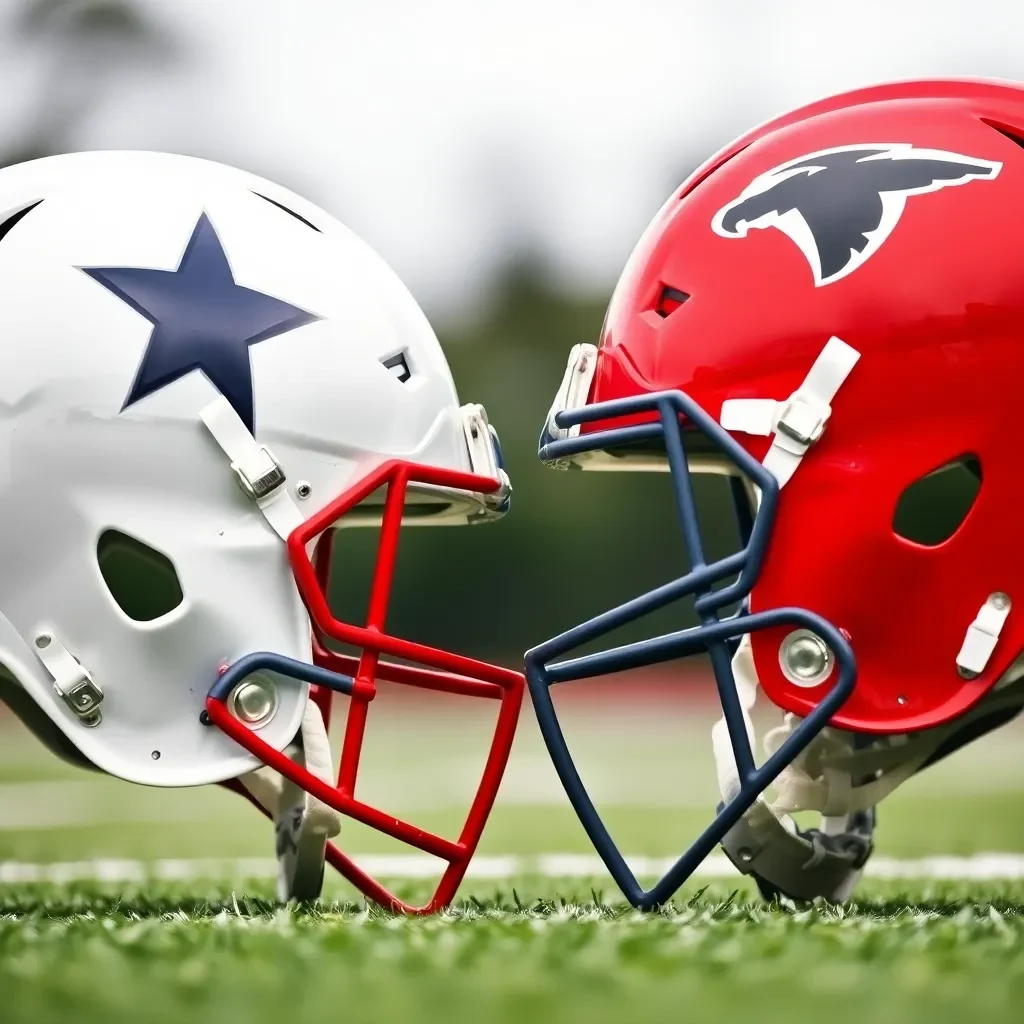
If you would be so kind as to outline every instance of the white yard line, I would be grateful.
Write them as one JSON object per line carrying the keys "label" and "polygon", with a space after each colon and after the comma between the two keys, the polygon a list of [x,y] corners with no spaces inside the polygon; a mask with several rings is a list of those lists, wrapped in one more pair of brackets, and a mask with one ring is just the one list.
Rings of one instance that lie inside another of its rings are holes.
{"label": "white yard line", "polygon": [[[262,879],[276,876],[276,862],[270,859],[247,858],[243,859],[179,859],[151,861],[125,860],[100,860],[54,863],[0,862],[0,884],[86,880],[113,882],[143,882],[147,880],[234,879]],[[867,867],[866,876],[879,878],[953,880],[1011,880],[1024,878],[1024,854],[984,853],[968,857],[934,857],[919,859],[872,858]],[[468,877],[507,880],[526,874],[550,878],[604,877],[606,870],[596,855],[545,854],[536,856],[477,856],[470,866]],[[439,873],[439,862],[426,854],[356,856],[357,863],[374,876],[395,879],[434,878]],[[709,856],[694,875],[699,878],[737,878],[736,870],[723,855]],[[671,864],[672,860],[637,856],[627,858],[638,877],[660,877]]]}

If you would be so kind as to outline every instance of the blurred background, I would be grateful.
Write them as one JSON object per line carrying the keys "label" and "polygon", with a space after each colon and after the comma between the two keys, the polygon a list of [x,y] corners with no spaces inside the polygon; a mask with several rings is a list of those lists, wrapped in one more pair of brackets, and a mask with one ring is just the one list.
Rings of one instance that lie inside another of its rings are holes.
{"label": "blurred background", "polygon": [[[1024,4],[957,0],[750,3],[745,0],[523,0],[511,6],[478,0],[289,0],[0,0],[0,164],[88,147],[163,149],[229,162],[288,185],[338,216],[386,257],[426,309],[449,356],[462,401],[482,401],[501,434],[515,491],[512,515],[496,526],[470,531],[426,531],[403,543],[391,627],[399,633],[483,656],[514,660],[526,647],[684,569],[663,479],[548,472],[536,459],[536,438],[574,342],[596,339],[607,298],[634,242],[662,202],[696,165],[743,130],[787,108],[858,85],[899,77],[978,74],[1024,79]],[[722,480],[702,480],[711,547],[723,551],[734,541]],[[368,575],[374,539],[349,534],[349,557]],[[341,611],[359,617],[358,598],[338,593]],[[487,600],[465,600],[467,577]]]}
{"label": "blurred background", "polygon": [[[686,570],[664,479],[657,476],[555,473],[540,467],[535,441],[574,342],[596,339],[611,288],[636,239],[671,190],[704,158],[758,121],[820,96],[887,79],[950,75],[1024,78],[1024,5],[1011,0],[770,0],[522,0],[512,5],[472,0],[0,0],[0,165],[69,150],[100,148],[164,149],[232,163],[290,186],[339,217],[384,255],[424,306],[449,356],[462,401],[482,401],[500,432],[515,491],[511,515],[496,525],[468,530],[422,531],[403,540],[390,626],[398,634],[516,665],[524,649],[607,607]],[[625,809],[669,806],[681,796],[701,809],[714,803],[713,774],[685,762],[666,776],[663,759],[693,745],[705,756],[707,705],[689,687],[686,707],[669,724],[661,711],[672,690],[627,713],[618,698],[580,713],[600,795]],[[117,798],[102,787],[68,796],[66,768],[23,769],[29,744],[5,729],[0,749],[0,857],[50,858],[53,831],[108,819],[134,829],[128,852],[196,841],[177,826],[176,796]],[[492,846],[505,851],[522,823],[508,807],[522,806],[549,848],[575,848],[581,841],[531,727],[528,709]],[[701,481],[712,550],[723,553],[734,538],[721,481]],[[1006,766],[1005,747],[987,747],[977,773],[935,774],[934,794],[969,783]],[[75,834],[79,853],[100,855],[122,847],[122,832],[100,825]],[[346,564],[370,573],[373,539],[345,531]],[[637,846],[671,853],[677,842],[637,826]],[[359,618],[355,590],[335,594],[341,613]],[[420,765],[433,759],[410,733],[401,744]],[[416,804],[415,786],[398,785],[380,797]],[[201,816],[234,822],[214,793]],[[442,769],[457,781],[474,775],[459,761]],[[676,627],[689,621],[686,609],[667,612]]]}

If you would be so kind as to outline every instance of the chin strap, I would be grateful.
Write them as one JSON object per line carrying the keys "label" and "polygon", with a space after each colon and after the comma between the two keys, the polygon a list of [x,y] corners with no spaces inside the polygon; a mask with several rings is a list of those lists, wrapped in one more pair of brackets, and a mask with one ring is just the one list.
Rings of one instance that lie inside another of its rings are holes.
{"label": "chin strap", "polygon": [[[795,899],[812,899],[818,895],[834,901],[847,900],[872,849],[873,813],[856,813],[826,818],[821,829],[799,830],[787,811],[804,808],[784,808],[768,801],[763,793],[721,842],[724,852],[742,873],[754,875],[766,899],[781,894]],[[755,736],[750,714],[758,689],[750,638],[744,636],[733,658],[733,671],[749,742],[754,746]],[[717,720],[712,729],[712,744],[723,805],[739,792],[740,782],[725,719]],[[776,788],[784,787],[793,765],[785,769],[776,782]],[[779,729],[770,734],[775,739]]]}
{"label": "chin strap", "polygon": [[257,442],[232,406],[224,396],[220,396],[200,411],[200,417],[210,433],[228,457],[241,488],[256,504],[274,530],[284,540],[305,520],[285,487],[286,477],[283,469],[268,449]]}
{"label": "chin strap", "polygon": [[[327,840],[340,832],[340,814],[269,768],[261,768],[244,776],[239,780],[257,802],[271,814],[275,825],[279,899],[309,901],[319,898],[322,887]],[[255,503],[277,535],[285,542],[293,530],[305,521],[287,488],[285,472],[268,448],[260,445],[224,396],[220,396],[200,411],[200,419],[228,458],[241,490]],[[312,701],[307,701],[300,730],[301,742],[287,752],[315,776],[330,785],[334,784],[331,753],[323,718]]]}
{"label": "chin strap", "polygon": [[788,482],[811,446],[821,438],[831,413],[831,402],[860,357],[858,351],[833,335],[827,342],[798,389],[785,402],[768,399],[730,399],[723,402],[720,419],[721,424],[726,430],[762,436],[773,435],[772,444],[763,461],[764,466],[775,476],[781,488]]}
{"label": "chin strap", "polygon": [[[823,898],[841,903],[849,898],[872,851],[876,805],[911,776],[927,766],[952,747],[988,730],[983,723],[1007,721],[1024,703],[1024,664],[1018,661],[986,696],[954,722],[917,733],[871,738],[826,727],[775,780],[772,801],[762,795],[723,840],[723,850],[741,872],[754,875],[765,895],[781,894],[798,899]],[[754,734],[749,713],[756,699],[757,683],[749,637],[744,637],[732,663],[748,735],[753,746]],[[739,791],[739,780],[724,718],[711,731],[722,801],[728,801]],[[797,727],[801,719],[788,713],[782,725],[768,731],[764,740],[765,756],[771,756]],[[798,830],[790,815],[814,810],[823,816],[820,829]]]}
{"label": "chin strap", "polygon": [[[278,897],[283,903],[290,900],[311,901],[319,897],[322,888],[326,842],[340,833],[341,817],[334,809],[269,768],[264,767],[241,777],[239,781],[274,819],[278,862]],[[315,776],[329,785],[334,785],[331,751],[321,712],[310,699],[304,711],[300,732],[301,742],[288,750],[289,755]]]}
{"label": "chin strap", "polygon": [[[774,786],[786,799],[769,803],[763,793],[723,839],[722,848],[741,872],[754,875],[765,897],[781,894],[805,900],[819,896],[842,902],[849,897],[871,852],[874,823],[874,808],[847,808],[824,816],[821,829],[799,830],[788,812],[807,809],[800,804],[797,780],[803,764],[824,738],[847,751],[852,739],[825,729],[797,761],[782,772]],[[831,413],[831,402],[859,359],[859,352],[835,336],[830,337],[797,390],[785,401],[749,398],[726,400],[722,406],[720,421],[725,430],[772,437],[772,443],[762,463],[782,487],[790,480],[807,452],[822,436]],[[754,748],[754,732],[749,713],[756,699],[757,681],[749,635],[743,639],[733,659],[733,670],[748,738]],[[727,803],[741,788],[727,726],[723,717],[712,728],[712,741],[722,800]],[[792,731],[787,718],[787,725],[771,732],[766,739],[770,754]]]}

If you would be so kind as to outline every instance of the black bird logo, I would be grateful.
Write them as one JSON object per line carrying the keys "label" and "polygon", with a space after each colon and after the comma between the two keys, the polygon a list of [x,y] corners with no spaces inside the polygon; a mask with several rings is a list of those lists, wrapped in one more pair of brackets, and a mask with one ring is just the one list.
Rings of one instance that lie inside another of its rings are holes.
{"label": "black bird logo", "polygon": [[712,222],[713,231],[726,238],[744,238],[749,230],[773,227],[783,231],[800,249],[813,271],[815,286],[827,285],[853,272],[881,247],[900,219],[908,196],[918,195],[980,179],[994,180],[1001,168],[1001,163],[940,150],[917,148],[909,143],[848,145],[824,150],[782,164],[755,178],[738,197],[719,209]]}

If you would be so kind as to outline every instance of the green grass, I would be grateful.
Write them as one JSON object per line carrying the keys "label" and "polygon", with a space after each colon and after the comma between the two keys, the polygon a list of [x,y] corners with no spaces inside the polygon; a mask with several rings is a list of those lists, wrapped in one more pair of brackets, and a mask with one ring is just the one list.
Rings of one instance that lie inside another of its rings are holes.
{"label": "green grass", "polygon": [[[468,880],[453,911],[429,920],[396,918],[362,905],[347,886],[331,875],[324,904],[298,909],[276,908],[266,879],[220,878],[175,882],[0,885],[0,1023],[110,1024],[125,1021],[159,1024],[314,1024],[319,1021],[628,1024],[651,1021],[793,1022],[815,1014],[834,1024],[1009,1022],[1024,1019],[1024,882],[924,882],[864,880],[854,903],[843,908],[764,906],[744,878],[686,885],[671,907],[650,916],[629,911],[607,878]],[[0,860],[63,861],[94,858],[265,857],[271,852],[268,826],[234,795],[214,790],[183,792],[145,790],[73,771],[0,730]],[[1024,851],[1024,728],[1012,728],[909,782],[881,808],[879,853],[896,857]],[[608,802],[609,825],[630,853],[664,856],[678,852],[706,821],[714,796],[705,754],[706,727],[682,734],[658,719],[629,725],[631,749],[616,748],[617,732],[598,721],[588,724],[581,764],[614,770],[606,791],[638,794]],[[481,853],[525,854],[590,852],[582,830],[539,766],[545,765],[528,718],[503,793],[483,839]],[[452,807],[423,801],[423,786],[406,785],[403,771],[439,767],[458,780],[464,762],[442,763],[461,743],[439,746],[394,744],[381,762],[390,807],[451,835],[459,819]],[[355,852],[393,852],[370,832],[345,828],[344,843]],[[399,894],[420,901],[427,895],[427,882],[397,882]],[[52,813],[69,821],[32,825],[33,815]]]}
{"label": "green grass", "polygon": [[[523,878],[511,889],[480,888],[446,915],[431,919],[400,919],[343,903],[294,910],[274,908],[266,888],[252,883],[232,896],[213,883],[112,892],[100,886],[14,887],[3,896],[8,915],[0,919],[0,1018],[7,1022],[186,1021],[257,1024],[298,1018],[306,1021],[611,1022],[682,1019],[787,1021],[822,1012],[834,1023],[1018,1021],[1024,994],[1024,885],[876,885],[854,907],[796,910],[754,904],[720,886],[692,891],[660,914],[640,915],[602,897],[597,904],[589,885]],[[403,892],[423,896],[415,884]]]}

